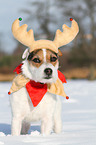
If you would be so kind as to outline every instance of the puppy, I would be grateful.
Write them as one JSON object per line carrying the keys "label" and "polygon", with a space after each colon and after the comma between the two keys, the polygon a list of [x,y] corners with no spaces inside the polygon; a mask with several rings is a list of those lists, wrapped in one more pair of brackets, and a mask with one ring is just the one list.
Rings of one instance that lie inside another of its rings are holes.
{"label": "puppy", "polygon": [[[12,112],[12,135],[17,135],[17,136],[21,134],[27,134],[30,127],[31,122],[34,121],[41,121],[41,133],[47,135],[49,135],[53,129],[55,133],[60,133],[61,131],[62,126],[61,115],[61,105],[60,98],[53,94],[47,92],[37,107],[33,107],[28,94],[25,87],[22,88],[16,92],[13,93],[10,97]],[[33,80],[36,82],[44,83],[48,84],[52,83],[56,81],[58,77],[57,71],[59,63],[58,60],[58,54],[48,49],[39,49],[34,51],[33,50],[30,54],[28,51],[24,52],[23,57],[24,58],[26,58],[22,66],[22,74],[31,80]]]}

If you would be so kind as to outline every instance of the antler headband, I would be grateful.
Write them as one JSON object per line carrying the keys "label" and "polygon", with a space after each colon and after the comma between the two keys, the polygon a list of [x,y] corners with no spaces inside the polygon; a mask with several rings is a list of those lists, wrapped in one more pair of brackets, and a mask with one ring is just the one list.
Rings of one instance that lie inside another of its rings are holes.
{"label": "antler headband", "polygon": [[21,26],[19,26],[19,21],[23,20],[20,18],[18,19],[17,19],[13,22],[12,27],[12,32],[15,38],[20,42],[30,48],[30,52],[34,51],[34,50],[43,48],[52,50],[53,51],[57,53],[58,53],[58,48],[69,43],[75,38],[79,31],[79,28],[77,22],[71,18],[70,17],[70,21],[72,21],[71,27],[68,27],[68,26],[64,24],[62,28],[63,28],[63,32],[62,32],[58,29],[56,32],[55,39],[53,41],[49,40],[39,40],[35,41],[34,38],[33,30],[32,29],[27,32],[27,24],[25,24]]}

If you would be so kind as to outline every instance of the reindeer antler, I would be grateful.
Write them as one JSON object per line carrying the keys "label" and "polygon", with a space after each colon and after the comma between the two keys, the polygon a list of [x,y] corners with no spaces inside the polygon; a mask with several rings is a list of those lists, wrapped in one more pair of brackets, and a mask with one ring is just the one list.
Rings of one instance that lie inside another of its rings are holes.
{"label": "reindeer antler", "polygon": [[29,52],[31,52],[37,49],[43,49],[41,48],[49,49],[57,53],[58,53],[58,49],[59,47],[67,44],[73,40],[77,34],[79,30],[79,28],[77,22],[71,18],[70,17],[70,21],[72,21],[72,23],[71,27],[69,27],[64,24],[63,27],[63,32],[62,32],[59,30],[57,30],[56,35],[54,41],[48,40],[39,40],[35,41],[34,38],[33,31],[32,29],[27,32],[27,25],[25,24],[21,26],[19,26],[19,21],[23,20],[20,18],[18,19],[17,19],[13,22],[12,27],[12,32],[15,38],[20,42],[25,45],[29,47]]}
{"label": "reindeer antler", "polygon": [[65,45],[72,41],[75,37],[79,31],[79,28],[77,22],[71,18],[70,17],[70,21],[72,21],[72,23],[71,27],[68,27],[68,26],[64,24],[62,28],[63,28],[63,32],[62,33],[59,29],[56,31],[56,35],[54,41],[55,45],[58,47]]}
{"label": "reindeer antler", "polygon": [[19,26],[19,19],[20,21],[23,19],[20,18],[18,19],[16,19],[12,25],[12,32],[15,38],[20,42],[25,45],[29,47],[30,46],[31,46],[34,40],[34,36],[33,31],[32,29],[27,32],[27,26],[28,28],[27,24],[25,24],[21,26]]}

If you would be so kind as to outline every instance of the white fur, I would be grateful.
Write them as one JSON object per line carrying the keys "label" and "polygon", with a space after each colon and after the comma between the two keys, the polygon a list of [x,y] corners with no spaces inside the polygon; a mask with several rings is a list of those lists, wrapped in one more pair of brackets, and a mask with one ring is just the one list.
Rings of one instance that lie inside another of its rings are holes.
{"label": "white fur", "polygon": [[[47,92],[37,107],[33,107],[32,102],[31,102],[28,94],[25,87],[23,87],[18,91],[12,94],[10,97],[12,112],[12,135],[20,135],[20,133],[25,134],[27,134],[30,127],[31,122],[33,121],[37,121],[41,120],[41,133],[47,135],[49,135],[51,132],[53,128],[56,133],[60,133],[61,131],[62,126],[61,115],[61,103],[59,97],[50,93]],[[27,77],[31,79],[34,79],[35,81],[46,82],[43,78],[44,75],[43,72],[46,67],[50,67],[53,71],[53,77],[50,82],[54,82],[57,78],[57,65],[56,68],[50,64],[42,64],[39,68],[31,67],[30,69],[30,66],[27,60],[25,60],[24,64],[22,67],[23,74]],[[47,81],[48,83],[48,80]]]}
{"label": "white fur", "polygon": [[44,62],[46,62],[46,49],[41,49],[43,50]]}
{"label": "white fur", "polygon": [[22,56],[22,59],[24,59],[28,57],[29,53],[29,48],[27,48],[24,52]]}

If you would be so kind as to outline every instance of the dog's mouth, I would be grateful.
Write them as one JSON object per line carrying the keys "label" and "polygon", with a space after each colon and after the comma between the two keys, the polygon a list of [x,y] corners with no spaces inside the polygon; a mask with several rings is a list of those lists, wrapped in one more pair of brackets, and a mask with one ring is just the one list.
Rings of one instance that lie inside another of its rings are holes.
{"label": "dog's mouth", "polygon": [[53,77],[49,76],[45,76],[47,77],[44,77],[44,79],[51,79]]}

